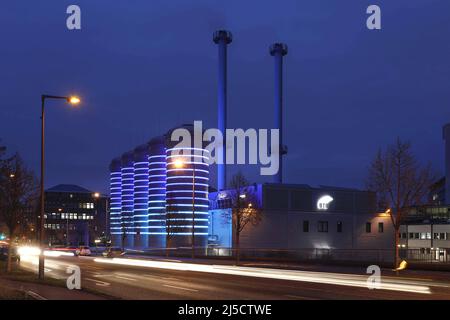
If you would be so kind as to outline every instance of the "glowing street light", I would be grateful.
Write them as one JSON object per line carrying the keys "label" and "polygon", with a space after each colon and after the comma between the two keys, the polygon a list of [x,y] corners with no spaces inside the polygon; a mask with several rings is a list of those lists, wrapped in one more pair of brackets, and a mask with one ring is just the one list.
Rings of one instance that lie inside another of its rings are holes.
{"label": "glowing street light", "polygon": [[182,168],[184,167],[184,163],[182,159],[176,159],[173,163],[176,168]]}
{"label": "glowing street light", "polygon": [[40,224],[39,228],[40,232],[40,238],[41,252],[39,255],[39,279],[44,279],[44,255],[43,251],[45,243],[44,242],[44,235],[45,231],[44,227],[45,221],[44,210],[45,206],[44,189],[44,176],[45,146],[45,100],[48,99],[66,100],[69,104],[73,105],[77,105],[81,102],[80,98],[75,96],[63,96],[45,95],[41,95],[41,168],[40,191]]}
{"label": "glowing street light", "polygon": [[74,105],[78,105],[81,101],[79,97],[75,96],[69,96],[71,97],[67,97],[69,98],[67,99],[70,104]]}

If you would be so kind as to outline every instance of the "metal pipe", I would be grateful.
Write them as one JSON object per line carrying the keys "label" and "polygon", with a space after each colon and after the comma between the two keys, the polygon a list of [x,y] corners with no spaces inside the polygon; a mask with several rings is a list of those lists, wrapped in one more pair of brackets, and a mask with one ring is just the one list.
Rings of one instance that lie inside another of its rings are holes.
{"label": "metal pipe", "polygon": [[39,279],[44,279],[44,226],[45,222],[44,213],[44,163],[45,157],[44,153],[45,147],[45,134],[44,136],[45,130],[45,97],[43,94],[41,97],[41,162],[40,187],[40,221],[39,225],[40,229],[40,243],[41,251],[39,256],[39,260],[38,273]]}
{"label": "metal pipe", "polygon": [[445,204],[450,204],[450,123],[446,124],[443,128],[443,138],[445,141]]}
{"label": "metal pipe", "polygon": [[224,137],[222,143],[222,156],[217,167],[218,173],[218,177],[217,182],[218,190],[225,190],[227,185],[226,180],[226,167],[225,163],[226,159],[225,136],[227,125],[227,45],[232,42],[232,36],[231,32],[224,30],[217,30],[213,36],[213,40],[218,46],[218,122],[218,128]]}
{"label": "metal pipe", "polygon": [[270,53],[274,58],[274,85],[275,89],[274,96],[274,118],[275,122],[274,124],[276,129],[279,129],[279,138],[280,144],[278,157],[279,159],[279,169],[278,173],[274,177],[274,183],[282,183],[283,176],[282,172],[283,166],[282,160],[282,156],[287,153],[287,149],[283,142],[283,57],[287,54],[288,50],[287,45],[282,43],[275,43],[270,46]]}
{"label": "metal pipe", "polygon": [[192,160],[193,164],[192,165],[193,178],[192,179],[192,259],[196,258],[195,257],[195,163],[195,159],[193,156]]}

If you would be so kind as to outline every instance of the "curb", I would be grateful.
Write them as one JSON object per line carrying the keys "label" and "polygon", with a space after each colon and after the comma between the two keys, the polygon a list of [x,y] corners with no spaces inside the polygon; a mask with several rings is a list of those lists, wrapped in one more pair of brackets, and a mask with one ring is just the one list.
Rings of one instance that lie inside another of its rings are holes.
{"label": "curb", "polygon": [[48,300],[48,299],[30,290],[29,291],[25,291],[25,294],[36,300]]}

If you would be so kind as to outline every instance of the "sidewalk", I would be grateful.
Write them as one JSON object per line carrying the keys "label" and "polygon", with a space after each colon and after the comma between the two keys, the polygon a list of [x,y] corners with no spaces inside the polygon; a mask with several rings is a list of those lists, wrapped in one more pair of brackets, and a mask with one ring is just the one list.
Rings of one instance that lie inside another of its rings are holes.
{"label": "sidewalk", "polygon": [[70,290],[66,288],[62,287],[53,286],[44,284],[16,281],[2,278],[0,278],[0,287],[1,287],[13,290],[18,290],[28,294],[26,295],[32,299],[39,300],[106,300],[106,298],[90,293],[80,290]]}

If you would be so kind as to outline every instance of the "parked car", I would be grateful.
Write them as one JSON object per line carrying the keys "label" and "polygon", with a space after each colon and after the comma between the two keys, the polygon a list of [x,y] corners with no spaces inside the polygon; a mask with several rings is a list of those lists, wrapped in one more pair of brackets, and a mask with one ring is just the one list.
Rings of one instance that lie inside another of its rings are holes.
{"label": "parked car", "polygon": [[80,255],[79,254],[79,248],[77,247],[68,247],[63,250],[70,252],[71,252],[76,256]]}
{"label": "parked car", "polygon": [[89,256],[91,255],[91,251],[89,247],[85,246],[80,246],[76,251],[76,255],[81,256]]}
{"label": "parked car", "polygon": [[106,249],[102,254],[104,257],[111,258],[123,256],[126,253],[119,247],[110,247]]}
{"label": "parked car", "polygon": [[[1,246],[0,249],[0,260],[3,261],[7,261],[8,258],[9,248],[8,246]],[[14,262],[16,262],[20,261],[20,255],[18,254],[17,247],[13,247],[12,250],[11,260]]]}

